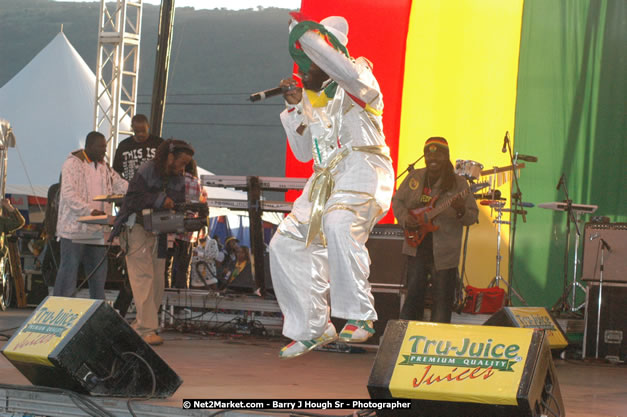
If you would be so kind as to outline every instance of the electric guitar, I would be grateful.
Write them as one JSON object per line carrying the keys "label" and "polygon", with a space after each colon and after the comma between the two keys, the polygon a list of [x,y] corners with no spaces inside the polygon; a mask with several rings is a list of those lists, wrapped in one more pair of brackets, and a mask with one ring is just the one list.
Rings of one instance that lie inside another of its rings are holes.
{"label": "electric guitar", "polygon": [[458,198],[464,198],[467,194],[476,192],[490,185],[487,183],[478,183],[476,184],[471,184],[470,187],[454,195],[434,208],[435,203],[438,199],[439,195],[432,198],[427,206],[422,207],[409,210],[409,213],[418,221],[419,225],[413,228],[405,228],[404,232],[406,241],[410,247],[418,247],[429,233],[436,231],[440,227],[433,224],[433,219],[450,207],[453,201]]}

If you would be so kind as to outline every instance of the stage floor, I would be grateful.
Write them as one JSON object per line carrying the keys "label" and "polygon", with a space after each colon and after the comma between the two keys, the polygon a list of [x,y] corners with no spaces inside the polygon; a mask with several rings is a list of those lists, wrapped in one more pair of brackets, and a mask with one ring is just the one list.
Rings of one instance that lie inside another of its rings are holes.
{"label": "stage floor", "polygon": [[[163,334],[166,343],[154,349],[185,381],[173,397],[163,400],[151,400],[150,404],[181,408],[183,398],[231,399],[280,399],[301,398],[324,399],[344,398],[351,399],[365,399],[369,398],[366,386],[376,351],[368,349],[363,353],[312,352],[302,357],[289,360],[279,360],[276,354],[286,339],[222,334],[200,335],[168,331]],[[556,359],[555,363],[566,412],[568,417],[599,416],[627,416],[627,366],[596,363],[579,360],[566,360]],[[0,312],[0,333],[13,333],[4,329],[20,326],[33,309],[15,310]],[[0,354],[0,383],[22,385],[31,384]],[[346,415],[348,410],[314,411],[326,415]],[[7,342],[0,338],[0,347]]]}

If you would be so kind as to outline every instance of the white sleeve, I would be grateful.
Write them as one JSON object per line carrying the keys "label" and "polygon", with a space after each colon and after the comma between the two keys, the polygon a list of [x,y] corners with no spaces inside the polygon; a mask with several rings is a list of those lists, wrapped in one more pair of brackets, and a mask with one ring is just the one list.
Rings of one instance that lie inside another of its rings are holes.
{"label": "white sleeve", "polygon": [[85,201],[79,190],[86,189],[86,180],[83,174],[82,163],[78,158],[71,157],[62,165],[62,176],[60,197],[67,205],[73,217],[77,217],[90,215],[91,211],[89,205],[89,201]]}
{"label": "white sleeve", "polygon": [[383,103],[379,86],[364,58],[360,58],[355,61],[347,57],[341,52],[335,49],[327,43],[324,39],[314,32],[308,31],[299,40],[303,50],[311,60],[344,89],[354,96],[369,104],[374,108],[382,111]]}
{"label": "white sleeve", "polygon": [[[302,162],[309,162],[312,158],[311,142],[312,143],[310,130],[306,126],[306,120],[304,116],[302,102],[295,105],[289,105],[280,115],[281,122],[287,135],[290,147],[295,157]],[[301,125],[305,126],[302,135],[297,132],[297,130]]]}
{"label": "white sleeve", "polygon": [[112,179],[113,193],[116,194],[126,194],[126,193],[128,186],[128,182],[121,177],[115,170],[111,169],[108,171],[110,171]]}

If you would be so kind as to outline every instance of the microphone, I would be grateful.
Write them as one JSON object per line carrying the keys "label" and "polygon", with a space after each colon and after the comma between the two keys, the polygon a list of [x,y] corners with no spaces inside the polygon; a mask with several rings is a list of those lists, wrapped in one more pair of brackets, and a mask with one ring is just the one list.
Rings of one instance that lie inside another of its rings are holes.
{"label": "microphone", "polygon": [[537,162],[538,160],[538,158],[534,156],[517,154],[517,159],[520,160],[521,160],[529,162]]}
{"label": "microphone", "polygon": [[292,90],[296,88],[296,86],[287,86],[281,87],[282,86],[278,87],[251,94],[248,99],[252,102],[263,100],[271,97],[283,94],[285,92]]}
{"label": "microphone", "polygon": [[564,173],[562,173],[556,188],[558,191],[564,182]]}
{"label": "microphone", "polygon": [[507,130],[504,139],[502,150],[502,153],[506,153],[507,151],[507,144],[509,140],[508,137],[508,132]]}

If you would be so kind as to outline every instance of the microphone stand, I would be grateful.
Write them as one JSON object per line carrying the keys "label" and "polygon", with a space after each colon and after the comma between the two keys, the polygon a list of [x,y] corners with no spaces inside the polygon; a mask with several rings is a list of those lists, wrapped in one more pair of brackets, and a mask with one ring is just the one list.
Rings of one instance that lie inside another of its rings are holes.
{"label": "microphone stand", "polygon": [[600,271],[599,290],[598,301],[597,318],[596,341],[595,358],[598,359],[599,357],[599,340],[601,323],[601,310],[602,298],[603,282],[604,260],[604,252],[607,246],[609,251],[609,246],[602,237],[600,238],[601,256]]}
{"label": "microphone stand", "polygon": [[395,182],[407,172],[410,172],[414,170],[414,165],[424,158],[424,154],[417,159],[417,160],[410,164],[408,166],[403,172],[396,177]]}
{"label": "microphone stand", "polygon": [[[565,178],[559,183],[566,197],[567,226],[566,231],[566,243],[564,257],[564,266],[563,293],[557,303],[553,306],[552,311],[556,312],[559,311],[569,311],[574,312],[579,309],[575,306],[576,286],[582,286],[576,280],[577,256],[578,247],[575,248],[575,275],[573,278],[573,283],[568,286],[568,263],[570,248],[570,229],[571,220],[575,225],[576,239],[577,247],[579,242],[580,232],[578,224],[578,215],[576,219],[572,205],[572,201],[569,197]],[[569,291],[572,285],[573,291],[573,296],[572,305],[569,305],[567,300]]]}
{"label": "microphone stand", "polygon": [[[518,204],[522,202],[522,193],[520,189],[517,172],[518,157],[518,153],[513,154],[509,140],[506,140],[506,143],[512,167],[512,172],[516,191],[510,194],[510,207],[513,218],[510,213],[510,228],[509,263],[508,273],[509,285],[513,290],[514,280],[514,254],[516,231],[518,209],[521,208],[523,222],[526,222],[526,218],[523,206]],[[515,291],[509,291],[507,295],[508,299],[508,305],[511,305],[511,296],[512,292],[526,305],[528,305],[524,298],[517,293]]]}

